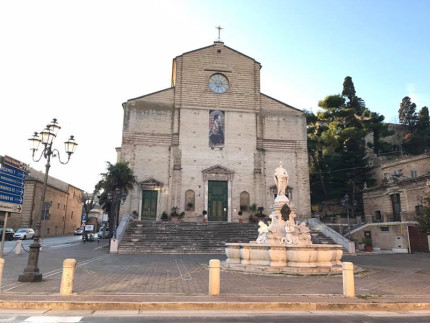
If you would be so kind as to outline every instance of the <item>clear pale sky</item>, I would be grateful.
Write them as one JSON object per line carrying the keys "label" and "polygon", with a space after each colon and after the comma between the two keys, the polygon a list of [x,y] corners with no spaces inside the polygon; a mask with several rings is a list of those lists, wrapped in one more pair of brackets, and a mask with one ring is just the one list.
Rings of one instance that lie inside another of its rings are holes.
{"label": "clear pale sky", "polygon": [[387,122],[396,122],[399,105],[404,96],[410,96],[419,108],[430,105],[430,0],[371,0],[353,1],[345,0],[269,1],[238,0],[222,1],[82,1],[0,1],[0,155],[8,155],[27,163],[39,170],[44,169],[45,161],[32,162],[27,140],[34,131],[41,131],[52,118],[57,118],[62,128],[58,135],[55,146],[62,152],[70,134],[74,134],[79,146],[69,165],[62,165],[56,160],[52,161],[50,175],[90,192],[106,168],[106,161],[116,162],[115,147],[121,146],[122,116],[122,101],[170,87],[172,59],[184,52],[211,45],[217,37],[215,26],[222,25],[221,38],[226,45],[256,59],[263,67],[261,71],[261,92],[301,109],[316,109],[319,101],[328,95],[340,93],[345,76],[352,76],[358,96],[364,99],[368,108],[385,116]]}

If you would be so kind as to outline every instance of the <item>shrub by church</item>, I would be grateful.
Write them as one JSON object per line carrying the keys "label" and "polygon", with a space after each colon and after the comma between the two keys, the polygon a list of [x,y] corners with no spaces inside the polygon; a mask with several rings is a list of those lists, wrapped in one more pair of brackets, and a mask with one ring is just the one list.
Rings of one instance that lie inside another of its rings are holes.
{"label": "shrub by church", "polygon": [[268,215],[276,193],[273,177],[273,172],[282,160],[289,174],[288,195],[296,208],[296,214],[301,218],[310,217],[310,198],[305,116],[303,112],[260,92],[260,75],[261,63],[217,41],[213,45],[185,53],[173,59],[171,87],[166,89],[129,100],[123,104],[124,112],[122,143],[118,158],[129,163],[137,177],[138,183],[121,209],[121,214],[137,212],[139,218],[159,220],[163,211],[169,212],[175,206],[186,213],[184,221],[201,221],[203,210],[207,210],[208,221],[238,221],[240,209],[244,210],[244,221],[250,206],[264,207],[264,213]]}

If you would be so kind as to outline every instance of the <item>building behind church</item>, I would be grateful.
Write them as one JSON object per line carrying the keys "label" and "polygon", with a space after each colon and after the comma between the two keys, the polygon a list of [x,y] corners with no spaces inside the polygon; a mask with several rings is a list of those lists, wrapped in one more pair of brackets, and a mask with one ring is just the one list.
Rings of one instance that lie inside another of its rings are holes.
{"label": "building behind church", "polygon": [[124,111],[122,145],[118,151],[120,160],[129,162],[139,182],[132,191],[121,209],[121,214],[137,212],[139,219],[159,220],[164,211],[168,213],[175,206],[186,213],[184,221],[201,221],[203,211],[207,210],[208,221],[239,222],[241,208],[245,213],[253,204],[264,209],[264,213],[269,214],[276,192],[273,173],[282,160],[289,174],[288,195],[295,206],[298,217],[310,218],[310,198],[305,114],[301,111],[260,92],[260,75],[261,63],[225,45],[219,40],[212,45],[188,52],[173,59],[171,87],[123,102]]}

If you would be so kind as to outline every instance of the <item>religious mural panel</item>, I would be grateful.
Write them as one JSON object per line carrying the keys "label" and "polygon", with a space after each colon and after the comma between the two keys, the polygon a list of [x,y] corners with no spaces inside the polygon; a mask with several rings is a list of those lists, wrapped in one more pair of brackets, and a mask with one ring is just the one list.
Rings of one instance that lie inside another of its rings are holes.
{"label": "religious mural panel", "polygon": [[211,147],[220,148],[224,147],[224,127],[225,123],[224,121],[225,117],[225,113],[224,111],[216,110],[210,110],[209,113],[209,146]]}

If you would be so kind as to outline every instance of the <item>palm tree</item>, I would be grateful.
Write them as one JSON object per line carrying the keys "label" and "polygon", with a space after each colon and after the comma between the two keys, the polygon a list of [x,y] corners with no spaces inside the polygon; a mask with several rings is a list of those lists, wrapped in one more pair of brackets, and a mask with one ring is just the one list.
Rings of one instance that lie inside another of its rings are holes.
{"label": "palm tree", "polygon": [[[102,173],[102,180],[97,185],[102,191],[99,197],[99,202],[102,207],[109,215],[109,224],[111,235],[118,225],[119,215],[119,210],[121,195],[127,194],[129,190],[133,189],[134,185],[137,181],[132,169],[129,167],[129,163],[121,161],[115,164],[108,162],[107,171],[106,173]],[[108,196],[109,192],[114,195],[113,204],[110,200]],[[113,208],[114,205],[117,208]],[[116,213],[116,219],[114,218]]]}

